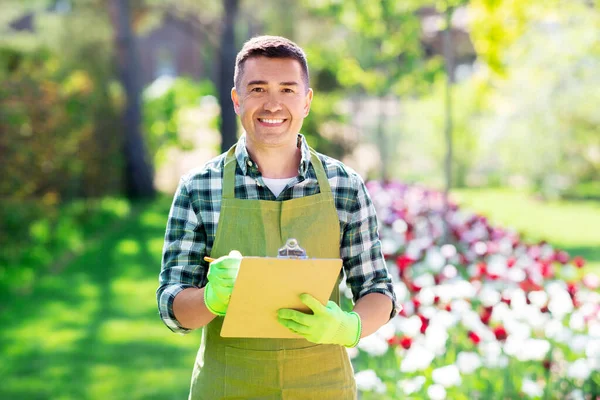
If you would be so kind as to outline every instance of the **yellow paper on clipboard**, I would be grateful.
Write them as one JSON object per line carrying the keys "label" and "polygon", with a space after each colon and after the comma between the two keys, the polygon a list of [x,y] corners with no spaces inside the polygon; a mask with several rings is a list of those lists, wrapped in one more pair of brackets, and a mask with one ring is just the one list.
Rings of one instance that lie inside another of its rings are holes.
{"label": "yellow paper on clipboard", "polygon": [[342,259],[283,258],[269,257],[243,257],[221,331],[221,337],[284,338],[302,338],[277,322],[277,311],[282,308],[290,308],[305,312],[311,312],[299,299],[300,294],[308,293],[318,299],[322,304],[326,304],[335,286],[342,267]]}

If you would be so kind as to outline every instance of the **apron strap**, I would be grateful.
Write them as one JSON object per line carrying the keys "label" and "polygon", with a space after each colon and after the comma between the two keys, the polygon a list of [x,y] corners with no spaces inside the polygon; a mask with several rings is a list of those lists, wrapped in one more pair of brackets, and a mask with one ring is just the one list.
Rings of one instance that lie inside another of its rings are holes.
{"label": "apron strap", "polygon": [[225,159],[223,178],[222,184],[223,186],[222,191],[222,199],[235,199],[235,173],[237,164],[237,160],[235,156],[235,151],[236,145],[233,145],[228,152]]}
{"label": "apron strap", "polygon": [[316,151],[310,147],[311,157],[311,162],[315,171],[317,178],[321,194],[322,193],[332,193],[332,191],[327,178],[323,165],[321,161],[318,157]]}
{"label": "apron strap", "polygon": [[[223,185],[223,189],[222,199],[235,199],[235,173],[237,164],[237,160],[235,156],[235,152],[236,144],[230,148],[227,154],[225,160],[223,180],[222,185]],[[332,192],[324,169],[321,160],[319,159],[315,150],[310,147],[311,158],[311,162],[315,171],[321,193],[326,193],[331,194]]]}

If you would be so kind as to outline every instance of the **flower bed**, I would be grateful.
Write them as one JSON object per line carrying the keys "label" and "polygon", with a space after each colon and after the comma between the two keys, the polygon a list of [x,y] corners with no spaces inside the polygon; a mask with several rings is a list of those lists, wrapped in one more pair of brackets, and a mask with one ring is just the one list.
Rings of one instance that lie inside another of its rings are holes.
{"label": "flower bed", "polygon": [[554,248],[548,243],[525,243],[516,232],[490,225],[484,217],[468,213],[451,203],[445,212],[443,194],[422,188],[395,183],[368,182],[367,186],[378,212],[383,251],[393,278],[397,297],[404,309],[376,333],[362,340],[357,348],[350,350],[362,399],[430,398],[435,399],[509,399],[522,398],[585,399],[600,395],[600,299],[598,278],[592,274],[582,275],[585,260]]}

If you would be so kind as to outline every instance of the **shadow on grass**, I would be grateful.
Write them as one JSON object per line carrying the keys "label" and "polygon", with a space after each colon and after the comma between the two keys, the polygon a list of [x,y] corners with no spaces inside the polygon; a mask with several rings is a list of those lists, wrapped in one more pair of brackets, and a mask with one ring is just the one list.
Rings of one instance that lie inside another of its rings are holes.
{"label": "shadow on grass", "polygon": [[173,335],[160,321],[156,307],[155,293],[160,265],[162,243],[170,199],[160,199],[123,225],[122,229],[112,232],[67,266],[60,274],[39,276],[30,294],[18,296],[0,295],[0,300],[4,305],[0,318],[0,398],[13,399],[173,399],[186,398],[193,363],[199,340],[198,332],[187,336]]}

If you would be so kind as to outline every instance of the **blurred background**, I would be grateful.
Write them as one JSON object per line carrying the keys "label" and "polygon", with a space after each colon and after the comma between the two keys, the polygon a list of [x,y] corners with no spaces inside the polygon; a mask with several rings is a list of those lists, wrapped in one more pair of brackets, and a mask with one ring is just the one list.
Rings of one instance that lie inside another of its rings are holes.
{"label": "blurred background", "polygon": [[[519,232],[518,241],[554,251],[551,263],[575,265],[577,273],[544,275],[540,285],[551,279],[569,284],[587,279],[586,289],[597,294],[600,265],[600,112],[600,1],[596,0],[403,0],[282,0],[270,2],[249,0],[1,0],[0,9],[0,325],[0,399],[185,399],[201,332],[183,336],[171,334],[158,317],[155,299],[164,232],[172,195],[182,174],[230,148],[242,131],[229,101],[236,53],[247,39],[260,34],[285,35],[306,50],[315,97],[302,131],[313,147],[350,165],[371,183],[373,199],[384,211],[398,194],[393,187],[415,187],[440,199],[442,216],[459,208],[485,219],[486,223]],[[398,331],[385,337],[387,358],[379,364],[371,352],[354,357],[355,371],[374,371],[360,391],[365,398],[497,398],[545,397],[584,398],[599,395],[599,327],[582,329],[594,351],[586,358],[590,373],[561,386],[568,369],[552,370],[557,379],[553,385],[549,368],[532,371],[530,381],[501,386],[485,386],[489,376],[472,377],[474,384],[461,391],[432,377],[433,364],[421,368],[418,390],[406,391],[395,368],[407,356]],[[390,269],[400,268],[415,231],[401,240],[388,235]],[[446,218],[438,244],[451,243],[461,253],[461,237]],[[597,297],[590,295],[579,304],[591,304],[590,320],[598,320]],[[481,260],[467,256],[472,241],[465,245],[464,271]],[[396,270],[392,271],[403,289],[415,291]],[[411,228],[410,213],[395,213]],[[409,210],[415,196],[401,199]],[[415,254],[408,266],[426,255]]]}

